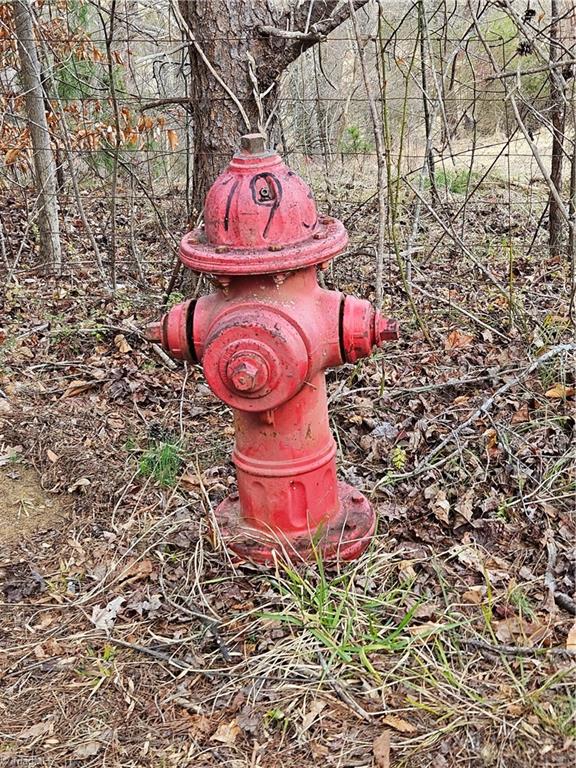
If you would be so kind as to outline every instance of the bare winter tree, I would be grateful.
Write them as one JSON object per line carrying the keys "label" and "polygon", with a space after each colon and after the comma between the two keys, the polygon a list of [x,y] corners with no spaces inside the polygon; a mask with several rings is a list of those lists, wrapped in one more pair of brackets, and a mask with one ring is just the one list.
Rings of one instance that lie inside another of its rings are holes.
{"label": "bare winter tree", "polygon": [[33,18],[30,0],[13,0],[14,24],[19,57],[21,83],[25,93],[26,114],[33,150],[38,212],[39,246],[41,257],[49,270],[56,274],[60,272],[62,263],[58,213],[56,164],[51,146],[40,67],[33,28]]}
{"label": "bare winter tree", "polygon": [[[349,0],[321,0],[309,3],[292,2],[290,7],[282,9],[269,0],[179,0],[179,12],[189,41],[192,73],[189,95],[194,127],[194,151],[193,196],[196,208],[200,208],[208,186],[237,146],[239,135],[248,131],[265,130],[274,113],[280,76],[293,61],[347,19],[350,12]],[[355,0],[354,5],[357,9],[366,4],[367,0]]]}
{"label": "bare winter tree", "polygon": [[[552,158],[550,177],[559,197],[563,196],[564,142],[568,109],[568,95],[567,81],[574,76],[572,63],[561,66],[563,61],[571,56],[571,49],[574,45],[574,34],[576,30],[576,10],[560,0],[551,0],[550,53],[550,85],[551,119],[553,131]],[[556,196],[551,192],[549,198],[549,239],[551,256],[560,257],[563,252],[565,224]]]}

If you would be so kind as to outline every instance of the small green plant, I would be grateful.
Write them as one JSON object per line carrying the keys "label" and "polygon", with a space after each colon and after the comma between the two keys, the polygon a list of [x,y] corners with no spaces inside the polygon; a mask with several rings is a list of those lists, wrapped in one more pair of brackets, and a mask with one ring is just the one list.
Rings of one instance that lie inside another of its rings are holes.
{"label": "small green plant", "polygon": [[[465,194],[471,186],[475,185],[480,180],[480,174],[476,172],[471,172],[467,169],[448,170],[438,169],[434,175],[436,187],[439,189],[444,189],[452,193],[459,194]],[[429,188],[430,182],[427,177],[424,181],[424,186]]]}
{"label": "small green plant", "polygon": [[114,674],[114,661],[117,655],[117,649],[113,646],[109,644],[105,644],[101,652],[91,647],[88,647],[85,662],[75,669],[75,673],[80,677],[91,681],[92,687],[92,693],[94,693]]}
{"label": "small green plant", "polygon": [[179,442],[166,442],[159,440],[154,440],[152,444],[144,453],[140,459],[138,468],[140,476],[152,478],[156,483],[162,487],[173,487],[176,483],[182,462],[181,449]]}
{"label": "small green plant", "polygon": [[278,708],[272,708],[266,712],[264,718],[267,723],[273,726],[281,725],[285,725],[287,721],[284,711]]}
{"label": "small green plant", "polygon": [[346,154],[367,154],[372,150],[372,146],[369,141],[365,138],[360,128],[354,124],[346,128],[345,132],[340,144],[340,151]]}
{"label": "small green plant", "polygon": [[402,607],[409,589],[407,584],[397,585],[377,596],[369,596],[355,590],[356,571],[352,569],[335,576],[327,576],[321,556],[317,551],[316,556],[316,569],[307,577],[285,563],[281,572],[270,580],[271,587],[280,594],[285,605],[281,612],[267,612],[260,614],[261,619],[277,621],[290,626],[313,646],[319,646],[327,657],[327,667],[334,661],[363,668],[373,679],[379,680],[380,676],[370,660],[371,654],[398,652],[409,646],[411,639],[406,630],[419,604],[418,600],[408,610]]}
{"label": "small green plant", "polygon": [[510,593],[508,598],[511,605],[515,607],[521,615],[533,620],[535,616],[535,613],[533,609],[529,598],[519,586],[515,586]]}
{"label": "small green plant", "polygon": [[541,330],[546,342],[552,345],[560,342],[562,338],[570,329],[571,324],[568,316],[562,316],[549,313],[544,319]]}
{"label": "small green plant", "polygon": [[172,291],[169,295],[166,302],[166,309],[167,311],[184,300],[185,296],[181,292],[177,291]]}
{"label": "small green plant", "polygon": [[396,470],[401,471],[405,468],[407,460],[407,455],[406,451],[402,448],[397,446],[392,451],[390,457],[392,465]]}
{"label": "small green plant", "polygon": [[499,520],[503,522],[509,522],[509,510],[510,508],[508,500],[504,500],[499,504],[497,509],[495,510],[494,517]]}

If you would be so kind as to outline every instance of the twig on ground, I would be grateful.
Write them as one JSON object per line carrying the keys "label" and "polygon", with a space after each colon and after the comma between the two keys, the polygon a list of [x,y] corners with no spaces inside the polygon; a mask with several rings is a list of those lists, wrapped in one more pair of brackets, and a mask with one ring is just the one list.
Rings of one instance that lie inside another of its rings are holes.
{"label": "twig on ground", "polygon": [[320,664],[326,677],[326,680],[346,706],[350,708],[355,714],[363,720],[369,722],[373,721],[373,716],[357,703],[351,695],[335,680],[333,675],[330,672],[325,661],[319,653],[318,655]]}
{"label": "twig on ground", "polygon": [[[204,613],[194,606],[184,605],[173,600],[168,594],[166,590],[162,571],[159,572],[159,585],[162,591],[163,596],[172,607],[185,613],[191,617],[197,619],[207,630],[213,638],[223,659],[228,662],[231,661],[231,654],[229,649],[221,637],[219,629],[219,623]],[[185,598],[188,602],[190,598]]]}
{"label": "twig on ground", "polygon": [[510,656],[535,657],[542,657],[547,655],[564,657],[576,659],[576,651],[564,648],[560,648],[554,647],[550,648],[536,647],[529,647],[506,645],[494,645],[482,640],[473,639],[464,641],[466,645],[491,654],[502,654]]}
{"label": "twig on ground", "polygon": [[572,615],[576,615],[576,602],[566,594],[558,591],[554,572],[558,553],[557,545],[553,537],[551,530],[549,530],[546,537],[546,543],[548,555],[547,567],[544,577],[544,584],[548,591],[549,595],[549,609],[552,609],[555,604],[562,608]]}
{"label": "twig on ground", "polygon": [[151,657],[168,664],[178,669],[195,674],[204,676],[210,679],[217,677],[227,677],[227,672],[224,670],[215,671],[194,667],[185,661],[148,647],[128,642],[118,638],[108,636],[107,641],[115,645],[133,650],[137,652],[145,654]]}
{"label": "twig on ground", "polygon": [[166,366],[172,370],[177,369],[177,365],[164,351],[159,345],[155,343],[151,343],[151,347],[155,353],[162,361]]}
{"label": "twig on ground", "polygon": [[472,320],[483,327],[487,330],[503,339],[508,340],[507,336],[495,328],[484,321],[469,310],[456,303],[451,299],[447,299],[436,294],[433,294],[427,291],[415,282],[413,282],[413,288],[414,288],[427,297],[445,304],[449,305],[451,309],[455,310]]}

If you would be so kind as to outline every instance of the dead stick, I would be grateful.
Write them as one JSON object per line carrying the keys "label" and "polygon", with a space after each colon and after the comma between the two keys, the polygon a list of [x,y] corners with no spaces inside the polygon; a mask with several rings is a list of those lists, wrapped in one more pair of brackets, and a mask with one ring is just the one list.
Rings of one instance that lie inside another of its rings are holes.
{"label": "dead stick", "polygon": [[549,603],[551,608],[555,604],[562,608],[572,615],[576,615],[576,603],[570,596],[562,592],[557,591],[557,586],[554,574],[554,570],[557,558],[557,545],[552,535],[549,529],[546,542],[548,555],[547,567],[544,577],[544,584],[549,593]]}
{"label": "dead stick", "polygon": [[431,460],[437,456],[448,444],[464,430],[485,414],[492,409],[496,399],[504,394],[526,378],[545,362],[563,352],[576,351],[576,343],[567,343],[554,346],[541,356],[535,360],[523,371],[518,376],[502,385],[493,395],[483,402],[481,406],[473,412],[471,416],[463,422],[444,439],[427,457],[424,463],[417,468],[420,469],[430,464]]}
{"label": "dead stick", "polygon": [[548,655],[561,656],[576,659],[576,651],[563,648],[541,648],[528,647],[505,645],[493,645],[485,641],[472,639],[464,641],[466,645],[494,654],[502,654],[512,656],[537,657]]}

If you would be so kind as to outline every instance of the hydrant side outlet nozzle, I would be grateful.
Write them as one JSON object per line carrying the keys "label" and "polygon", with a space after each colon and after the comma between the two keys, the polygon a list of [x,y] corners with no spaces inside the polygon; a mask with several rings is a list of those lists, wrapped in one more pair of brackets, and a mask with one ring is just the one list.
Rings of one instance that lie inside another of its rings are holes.
{"label": "hydrant side outlet nozzle", "polygon": [[217,276],[218,289],[207,296],[175,306],[148,329],[148,337],[159,343],[175,358],[201,363],[210,389],[234,410],[235,446],[232,457],[237,471],[238,493],[225,499],[215,511],[226,543],[240,558],[270,564],[276,553],[285,558],[307,559],[322,555],[325,560],[350,560],[360,555],[369,544],[377,525],[372,507],[360,492],[336,478],[336,445],[329,427],[325,379],[325,369],[369,356],[374,348],[399,337],[397,322],[382,317],[367,301],[319,287],[315,265],[325,262],[346,246],[347,236],[343,225],[333,218],[319,217],[310,189],[272,152],[266,152],[263,135],[252,134],[242,137],[241,148],[207,194],[205,209],[206,230],[186,234],[181,245],[181,261],[195,270]]}

